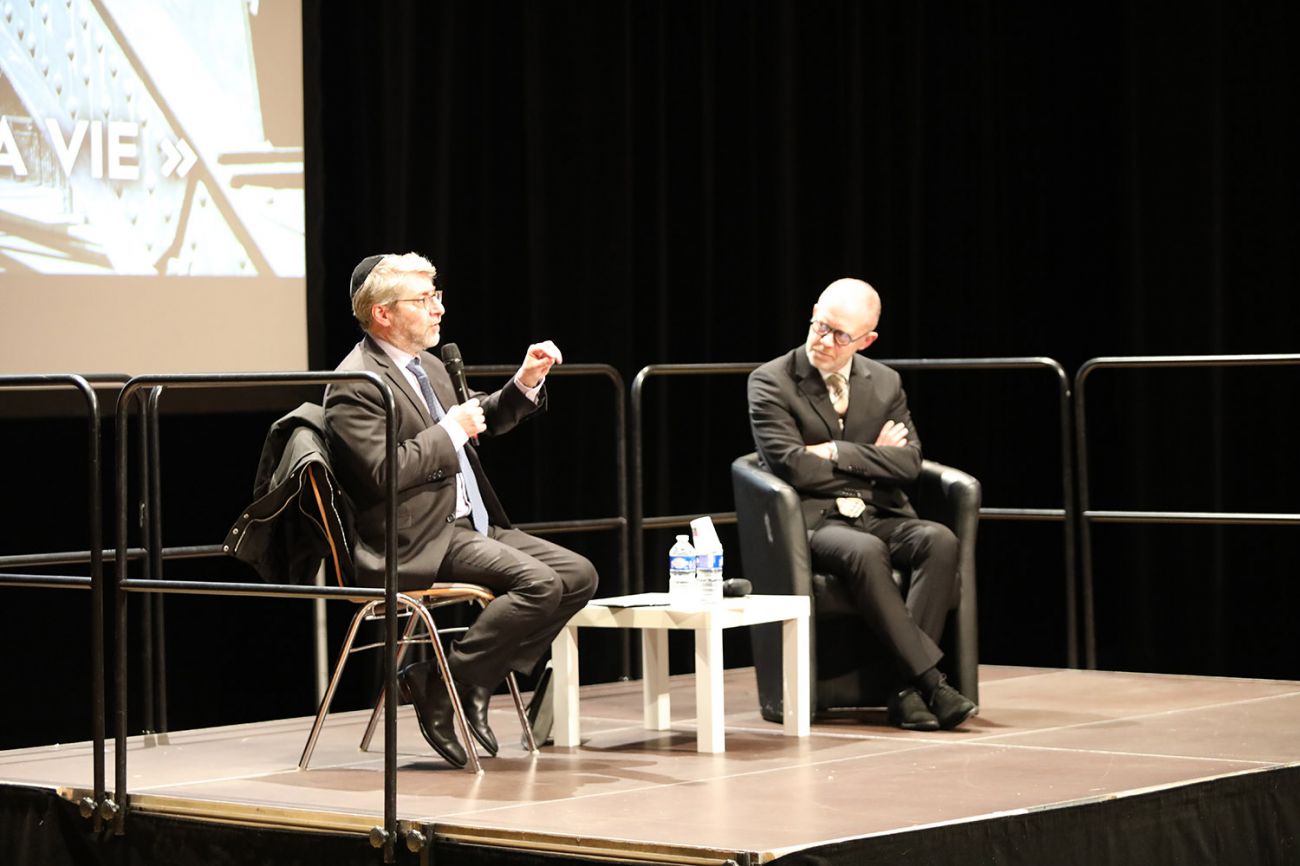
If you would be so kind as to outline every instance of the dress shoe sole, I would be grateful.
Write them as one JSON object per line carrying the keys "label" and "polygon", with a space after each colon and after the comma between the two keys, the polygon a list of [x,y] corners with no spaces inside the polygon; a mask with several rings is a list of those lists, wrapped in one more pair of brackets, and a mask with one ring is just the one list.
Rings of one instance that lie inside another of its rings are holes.
{"label": "dress shoe sole", "polygon": [[971,718],[979,714],[979,705],[973,705],[970,710],[959,717],[952,720],[940,720],[939,725],[942,730],[950,730],[959,727]]}
{"label": "dress shoe sole", "polygon": [[418,704],[413,698],[409,687],[404,679],[399,676],[398,681],[400,694],[414,709],[420,731],[427,743],[447,762],[458,769],[463,768],[468,764],[468,758],[461,759],[451,754],[431,736]]}
{"label": "dress shoe sole", "polygon": [[888,719],[891,725],[905,730],[927,732],[937,731],[941,727],[937,719],[930,721],[911,723],[904,722],[894,719]]}

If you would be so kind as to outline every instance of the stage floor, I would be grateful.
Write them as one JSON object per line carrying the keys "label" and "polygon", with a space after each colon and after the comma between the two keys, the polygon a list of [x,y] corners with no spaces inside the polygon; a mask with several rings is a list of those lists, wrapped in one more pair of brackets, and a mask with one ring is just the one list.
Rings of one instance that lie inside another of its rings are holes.
{"label": "stage floor", "polygon": [[[441,840],[629,859],[765,861],[832,842],[1073,806],[1300,764],[1300,682],[986,666],[981,669],[982,713],[956,732],[912,733],[886,727],[882,716],[815,723],[808,739],[786,737],[759,716],[752,668],[726,672],[726,753],[696,754],[692,677],[672,677],[673,731],[643,731],[639,682],[587,686],[582,689],[583,746],[528,755],[518,744],[518,722],[505,695],[493,700],[493,724],[503,747],[477,778],[427,753],[408,706],[399,719],[399,818],[430,826]],[[367,714],[355,711],[330,717],[308,772],[295,769],[311,720],[304,718],[174,733],[161,746],[130,740],[129,770],[134,809],[206,820],[361,833],[382,822],[382,753],[356,750]],[[92,786],[88,743],[0,752],[0,783],[54,789],[69,797]]]}

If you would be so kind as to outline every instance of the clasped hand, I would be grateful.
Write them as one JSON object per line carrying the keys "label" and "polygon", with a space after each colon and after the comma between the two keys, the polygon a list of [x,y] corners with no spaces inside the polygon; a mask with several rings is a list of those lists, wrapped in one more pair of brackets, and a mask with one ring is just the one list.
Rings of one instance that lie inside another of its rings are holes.
{"label": "clasped hand", "polygon": [[[874,444],[878,446],[893,447],[902,447],[907,445],[908,430],[905,425],[891,420],[884,424]],[[831,441],[805,445],[805,452],[832,461],[836,456],[836,450]]]}
{"label": "clasped hand", "polygon": [[908,444],[908,429],[902,424],[891,420],[885,422],[874,444],[878,446],[891,446],[902,447]]}
{"label": "clasped hand", "polygon": [[473,437],[486,430],[486,426],[484,412],[477,398],[472,398],[464,403],[453,406],[445,415],[460,426],[468,436]]}

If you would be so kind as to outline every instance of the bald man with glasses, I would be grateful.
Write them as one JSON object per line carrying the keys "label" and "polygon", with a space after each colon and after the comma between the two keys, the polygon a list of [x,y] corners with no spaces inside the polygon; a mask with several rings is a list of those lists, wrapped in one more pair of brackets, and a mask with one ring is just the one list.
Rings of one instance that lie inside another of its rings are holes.
{"label": "bald man with glasses", "polygon": [[[795,488],[801,498],[814,570],[834,574],[843,582],[868,627],[892,653],[898,681],[887,703],[889,723],[910,730],[952,729],[977,712],[976,705],[947,684],[937,665],[943,655],[938,646],[947,615],[957,602],[957,539],[945,525],[918,518],[901,486],[918,478],[922,462],[921,447],[898,374],[887,366],[858,354],[876,341],[881,309],[880,295],[868,284],[855,278],[831,282],[815,303],[805,344],[757,368],[749,377],[748,392],[751,428],[759,456],[764,466]],[[911,571],[905,597],[891,578],[895,563]]]}
{"label": "bald man with glasses", "polygon": [[[563,356],[550,340],[530,345],[516,375],[494,394],[475,393],[459,404],[443,361],[428,351],[441,340],[441,326],[447,310],[442,291],[434,287],[436,268],[424,257],[410,253],[368,256],[355,267],[351,281],[352,312],[365,334],[337,370],[375,372],[388,384],[395,398],[398,451],[397,552],[399,589],[419,589],[436,582],[468,582],[488,586],[496,597],[448,652],[449,667],[473,737],[489,755],[495,755],[499,745],[488,723],[488,700],[509,671],[529,674],[565,623],[593,596],[598,574],[587,559],[560,546],[512,528],[482,468],[474,445],[478,436],[501,435],[546,406],[545,375]],[[385,414],[383,400],[368,382],[330,385],[325,396],[326,433],[336,475],[356,508],[355,570],[359,585],[384,586],[385,492]],[[451,702],[432,661],[407,666],[397,674],[401,693],[414,705],[421,731],[434,750],[455,767],[465,766],[472,743],[461,744],[455,735]]]}

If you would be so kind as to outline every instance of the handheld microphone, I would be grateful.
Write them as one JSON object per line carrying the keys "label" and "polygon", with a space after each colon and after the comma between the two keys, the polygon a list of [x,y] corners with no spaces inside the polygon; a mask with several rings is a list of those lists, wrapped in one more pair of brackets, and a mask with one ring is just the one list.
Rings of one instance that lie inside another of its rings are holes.
{"label": "handheld microphone", "polygon": [[[464,403],[470,400],[464,370],[464,363],[458,346],[454,343],[447,343],[442,347],[441,358],[450,377],[458,403]],[[477,445],[477,435],[470,437],[472,442]]]}
{"label": "handheld microphone", "polygon": [[752,583],[748,579],[740,578],[730,578],[722,581],[723,597],[744,597],[749,595],[752,591]]}

